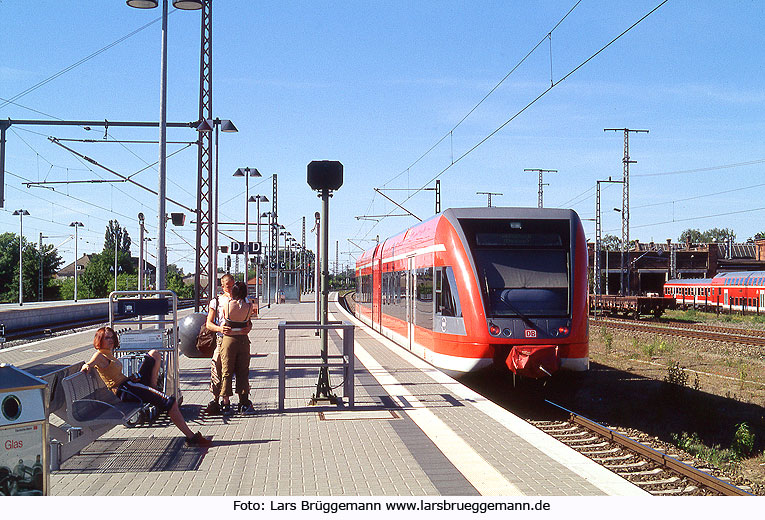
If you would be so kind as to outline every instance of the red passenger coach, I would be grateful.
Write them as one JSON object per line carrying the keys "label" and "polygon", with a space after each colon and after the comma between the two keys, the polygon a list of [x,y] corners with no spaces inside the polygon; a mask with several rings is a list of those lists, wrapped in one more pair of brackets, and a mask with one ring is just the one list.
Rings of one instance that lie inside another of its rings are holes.
{"label": "red passenger coach", "polygon": [[447,373],[459,375],[493,365],[523,376],[535,378],[550,376],[559,369],[581,371],[588,369],[587,273],[587,248],[581,221],[572,209],[496,208],[449,209],[364,252],[357,262],[356,314],[365,323]]}
{"label": "red passenger coach", "polygon": [[711,309],[759,313],[765,310],[765,271],[748,271],[746,272],[725,272],[716,274],[713,278],[697,279],[673,279],[666,282],[664,288],[665,297],[673,298],[680,304]]}

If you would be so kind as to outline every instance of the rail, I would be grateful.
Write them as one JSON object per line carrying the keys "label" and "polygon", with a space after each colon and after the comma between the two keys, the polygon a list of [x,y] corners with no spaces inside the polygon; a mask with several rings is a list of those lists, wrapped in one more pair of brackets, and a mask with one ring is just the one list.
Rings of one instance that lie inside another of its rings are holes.
{"label": "rail", "polygon": [[679,461],[600,424],[575,413],[546,399],[546,402],[551,405],[568,413],[571,421],[597,434],[614,443],[640,455],[660,465],[723,495],[730,496],[752,496],[748,492],[721,480],[705,472]]}

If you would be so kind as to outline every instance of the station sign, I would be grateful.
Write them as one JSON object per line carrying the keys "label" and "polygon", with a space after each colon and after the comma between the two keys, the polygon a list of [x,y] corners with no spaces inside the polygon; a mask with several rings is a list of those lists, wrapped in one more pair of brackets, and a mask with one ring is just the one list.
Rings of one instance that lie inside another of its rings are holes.
{"label": "station sign", "polygon": [[[231,254],[245,254],[245,242],[231,241]],[[248,245],[247,252],[250,254],[261,254],[261,242],[249,242]]]}

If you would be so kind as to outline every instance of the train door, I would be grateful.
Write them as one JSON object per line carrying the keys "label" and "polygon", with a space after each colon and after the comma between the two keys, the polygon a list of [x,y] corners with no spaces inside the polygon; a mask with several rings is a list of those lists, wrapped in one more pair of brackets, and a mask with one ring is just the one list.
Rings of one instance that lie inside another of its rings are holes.
{"label": "train door", "polygon": [[414,266],[414,257],[407,258],[406,283],[406,310],[407,332],[407,345],[410,351],[412,350],[414,342],[415,310],[416,272]]}
{"label": "train door", "polygon": [[373,266],[375,296],[372,308],[373,322],[373,328],[379,332],[382,332],[382,306],[384,297],[385,288],[383,284],[382,258],[376,257]]}
{"label": "train door", "polygon": [[727,306],[729,302],[728,291],[728,289],[724,289],[723,302],[723,306]]}

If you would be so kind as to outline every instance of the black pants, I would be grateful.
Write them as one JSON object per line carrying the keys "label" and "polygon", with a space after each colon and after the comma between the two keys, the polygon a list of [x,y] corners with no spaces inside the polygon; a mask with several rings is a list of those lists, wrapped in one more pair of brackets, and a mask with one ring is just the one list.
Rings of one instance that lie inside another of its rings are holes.
{"label": "black pants", "polygon": [[157,407],[161,413],[170,409],[175,401],[175,397],[164,393],[151,386],[151,377],[155,362],[154,358],[147,354],[145,354],[138,371],[139,377],[139,381],[125,380],[118,388],[116,394],[119,399],[126,402],[138,402],[149,403]]}

